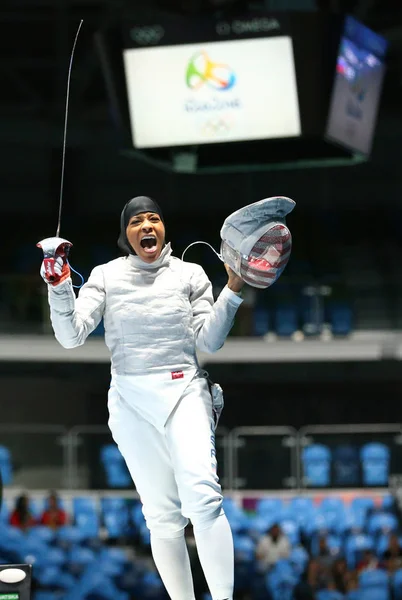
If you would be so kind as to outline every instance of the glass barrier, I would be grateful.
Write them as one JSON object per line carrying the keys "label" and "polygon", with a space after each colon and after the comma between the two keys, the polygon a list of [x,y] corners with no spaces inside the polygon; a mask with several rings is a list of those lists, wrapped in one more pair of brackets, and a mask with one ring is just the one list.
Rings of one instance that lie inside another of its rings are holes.
{"label": "glass barrier", "polygon": [[297,453],[296,449],[297,437],[297,431],[290,427],[243,427],[234,429],[229,435],[230,439],[232,467],[232,489],[267,490],[293,489],[297,487]]}
{"label": "glass barrier", "polygon": [[[290,427],[251,427],[237,428],[230,431],[218,427],[215,441],[219,475],[223,489],[229,490],[272,490],[366,488],[387,488],[394,477],[402,477],[402,425],[346,425],[342,426],[308,426],[298,432]],[[29,490],[50,489],[126,490],[131,492],[135,490],[125,463],[112,438],[107,426],[76,427],[70,430],[56,425],[2,425],[0,429],[0,468],[5,486]]]}
{"label": "glass barrier", "polygon": [[[106,489],[135,490],[135,488],[124,460],[115,443],[107,426],[90,426],[86,427],[76,427],[70,430],[68,438],[68,484],[71,489]],[[224,429],[218,428],[215,437],[215,442],[218,465],[218,471],[221,481],[222,487],[228,486],[227,476],[229,459],[227,452],[228,448],[227,435]]]}
{"label": "glass barrier", "polygon": [[65,435],[67,430],[63,426],[41,425],[30,426],[18,425],[2,425],[0,429],[0,466],[4,485],[18,488],[31,489],[54,489],[66,487],[67,483],[66,477],[67,455],[66,440]]}
{"label": "glass barrier", "polygon": [[120,489],[135,490],[133,483],[123,458],[118,450],[116,445],[107,426],[77,426],[70,430],[69,434],[68,451],[69,460],[68,467],[68,480],[70,489]]}
{"label": "glass barrier", "polygon": [[356,425],[334,426],[311,426],[301,429],[299,433],[300,479],[302,488],[361,488],[388,487],[390,476],[402,473],[402,430],[401,425],[393,425]]}

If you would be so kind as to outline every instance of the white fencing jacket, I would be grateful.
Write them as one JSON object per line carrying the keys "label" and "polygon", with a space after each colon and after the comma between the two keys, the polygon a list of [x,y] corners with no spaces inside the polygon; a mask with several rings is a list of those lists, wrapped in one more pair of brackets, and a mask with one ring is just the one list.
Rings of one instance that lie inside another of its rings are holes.
{"label": "white fencing jacket", "polygon": [[215,352],[222,347],[232,326],[236,312],[242,301],[241,297],[225,287],[214,304],[211,283],[200,265],[184,262],[172,255],[171,245],[167,244],[158,259],[149,265],[134,255],[119,258],[94,268],[76,299],[70,278],[56,286],[48,285],[48,296],[52,326],[57,340],[64,348],[73,348],[81,345],[104,318],[105,342],[111,353],[112,384],[127,401],[153,421],[155,413],[163,406],[163,423],[198,369],[196,349],[209,353]]}

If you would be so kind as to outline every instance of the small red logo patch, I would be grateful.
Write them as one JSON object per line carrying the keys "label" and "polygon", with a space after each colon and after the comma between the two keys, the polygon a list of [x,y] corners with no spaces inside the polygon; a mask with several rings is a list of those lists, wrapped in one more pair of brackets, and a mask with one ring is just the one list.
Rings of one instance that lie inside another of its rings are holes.
{"label": "small red logo patch", "polygon": [[184,377],[184,375],[182,371],[173,371],[175,372],[171,372],[171,375],[173,380],[178,379],[180,379]]}

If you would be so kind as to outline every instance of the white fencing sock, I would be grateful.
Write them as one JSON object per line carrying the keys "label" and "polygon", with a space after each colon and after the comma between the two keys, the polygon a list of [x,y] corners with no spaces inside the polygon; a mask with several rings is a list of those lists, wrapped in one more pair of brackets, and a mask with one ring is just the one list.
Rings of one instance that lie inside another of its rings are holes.
{"label": "white fencing sock", "polygon": [[211,595],[213,600],[232,600],[234,583],[234,553],[232,533],[227,518],[225,514],[220,514],[216,519],[199,525],[193,524],[194,536],[196,541],[198,554]]}
{"label": "white fencing sock", "polygon": [[160,576],[171,599],[172,600],[195,600],[194,590],[190,562],[183,530],[183,535],[175,538],[162,538],[154,537],[151,531],[151,548],[154,561]]}

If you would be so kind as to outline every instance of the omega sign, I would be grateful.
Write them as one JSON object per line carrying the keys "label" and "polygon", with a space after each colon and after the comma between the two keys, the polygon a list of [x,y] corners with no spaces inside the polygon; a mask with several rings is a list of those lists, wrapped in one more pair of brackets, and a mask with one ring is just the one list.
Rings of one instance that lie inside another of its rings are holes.
{"label": "omega sign", "polygon": [[273,31],[280,29],[280,24],[278,20],[274,18],[260,17],[262,18],[255,18],[248,20],[242,20],[238,19],[230,22],[224,21],[218,22],[216,25],[216,30],[217,34],[222,36],[232,34],[240,34],[261,33]]}
{"label": "omega sign", "polygon": [[130,30],[130,36],[132,40],[136,43],[140,45],[151,45],[159,43],[163,37],[165,32],[163,27],[157,24],[156,25],[135,27]]}

